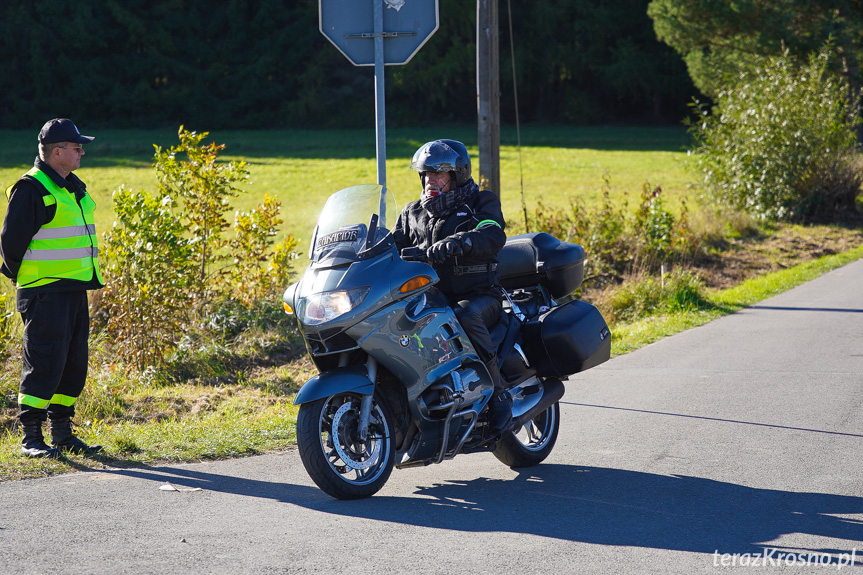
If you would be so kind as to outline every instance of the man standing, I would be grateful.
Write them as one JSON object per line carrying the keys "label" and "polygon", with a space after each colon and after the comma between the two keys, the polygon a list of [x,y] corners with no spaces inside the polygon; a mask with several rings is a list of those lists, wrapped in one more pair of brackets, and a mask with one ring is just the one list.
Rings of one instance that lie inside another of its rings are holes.
{"label": "man standing", "polygon": [[[86,455],[100,451],[102,446],[89,446],[73,434],[71,419],[74,414],[74,404],[85,385],[88,363],[89,316],[87,290],[103,288],[97,259],[98,253],[94,218],[95,204],[87,192],[84,184],[73,172],[80,167],[85,145],[95,138],[81,135],[72,120],[58,118],[45,123],[39,135],[39,154],[32,169],[5,191],[9,204],[0,236],[1,271],[17,286],[17,309],[24,323],[23,365],[19,394],[19,419],[24,432],[21,452],[29,457],[59,456],[61,449]],[[42,432],[42,425],[49,417],[53,448],[46,445]]]}

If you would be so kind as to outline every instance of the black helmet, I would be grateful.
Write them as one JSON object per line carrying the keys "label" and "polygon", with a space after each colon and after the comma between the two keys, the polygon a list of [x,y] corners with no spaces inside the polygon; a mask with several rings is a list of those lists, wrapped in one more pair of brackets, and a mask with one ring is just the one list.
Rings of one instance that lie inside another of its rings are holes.
{"label": "black helmet", "polygon": [[455,140],[441,139],[426,143],[416,151],[411,162],[410,169],[419,172],[421,180],[424,184],[423,173],[428,172],[451,172],[457,188],[462,187],[471,179],[471,170],[470,157],[464,144]]}

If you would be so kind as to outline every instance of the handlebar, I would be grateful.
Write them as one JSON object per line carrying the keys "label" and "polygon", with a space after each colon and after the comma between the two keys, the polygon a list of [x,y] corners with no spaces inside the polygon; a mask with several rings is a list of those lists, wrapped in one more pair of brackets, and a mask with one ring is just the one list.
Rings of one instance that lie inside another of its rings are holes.
{"label": "handlebar", "polygon": [[406,261],[412,261],[428,263],[428,258],[425,250],[421,248],[417,247],[407,247],[402,249],[400,254],[402,259]]}

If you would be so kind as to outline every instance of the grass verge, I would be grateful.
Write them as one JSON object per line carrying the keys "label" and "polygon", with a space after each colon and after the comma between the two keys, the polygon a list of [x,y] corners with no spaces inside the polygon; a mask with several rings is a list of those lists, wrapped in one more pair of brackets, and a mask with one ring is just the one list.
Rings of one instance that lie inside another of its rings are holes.
{"label": "grass verge", "polygon": [[247,456],[285,448],[294,444],[297,407],[291,404],[292,398],[242,386],[223,387],[207,386],[175,386],[153,390],[145,388],[133,391],[125,400],[130,405],[146,405],[161,415],[144,420],[133,417],[119,421],[87,421],[76,427],[76,435],[89,444],[101,444],[104,448],[103,452],[91,457],[67,454],[58,459],[28,459],[20,455],[20,432],[7,430],[0,440],[0,481],[46,476],[77,470],[135,466],[167,462],[184,462]]}
{"label": "grass verge", "polygon": [[630,323],[619,324],[613,327],[612,355],[620,355],[630,352],[663,338],[703,324],[779,294],[818,277],[827,272],[857,260],[863,257],[863,246],[859,246],[846,252],[830,255],[759,277],[746,280],[736,286],[726,289],[709,291],[704,305],[693,311],[673,313],[647,317]]}

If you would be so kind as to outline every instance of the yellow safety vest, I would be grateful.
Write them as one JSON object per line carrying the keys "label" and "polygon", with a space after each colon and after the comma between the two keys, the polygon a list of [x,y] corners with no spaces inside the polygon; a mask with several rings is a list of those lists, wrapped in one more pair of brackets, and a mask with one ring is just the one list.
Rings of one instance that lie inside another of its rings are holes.
{"label": "yellow safety vest", "polygon": [[58,186],[48,175],[35,167],[26,173],[34,178],[50,193],[44,197],[46,207],[56,203],[56,214],[51,221],[43,225],[32,239],[25,254],[16,279],[19,288],[39,287],[62,279],[70,279],[88,283],[94,276],[102,283],[98,262],[98,250],[94,216],[95,204],[88,193],[78,202],[72,192]]}

